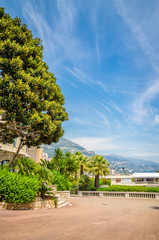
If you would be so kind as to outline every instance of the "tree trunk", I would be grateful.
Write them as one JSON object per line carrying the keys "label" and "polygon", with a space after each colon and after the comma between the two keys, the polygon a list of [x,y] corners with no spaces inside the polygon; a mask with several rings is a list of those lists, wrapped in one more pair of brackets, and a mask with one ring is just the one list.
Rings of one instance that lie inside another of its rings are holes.
{"label": "tree trunk", "polygon": [[84,172],[83,165],[81,165],[80,172],[80,176],[82,176]]}
{"label": "tree trunk", "polygon": [[77,180],[77,173],[76,171],[75,176],[76,182]]}
{"label": "tree trunk", "polygon": [[9,164],[9,167],[11,167],[11,166],[14,162],[19,153],[19,152],[22,147],[22,140],[21,138],[19,145],[15,154]]}
{"label": "tree trunk", "polygon": [[95,188],[98,189],[99,187],[99,172],[96,176],[95,174]]}

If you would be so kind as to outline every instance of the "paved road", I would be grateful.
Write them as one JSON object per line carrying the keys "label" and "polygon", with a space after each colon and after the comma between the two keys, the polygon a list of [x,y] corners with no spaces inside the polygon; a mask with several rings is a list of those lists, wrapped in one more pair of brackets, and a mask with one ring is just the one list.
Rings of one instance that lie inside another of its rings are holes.
{"label": "paved road", "polygon": [[0,240],[159,240],[159,201],[157,200],[118,199],[85,198],[71,198],[72,207],[66,207],[57,209],[43,210],[15,211],[0,211]]}

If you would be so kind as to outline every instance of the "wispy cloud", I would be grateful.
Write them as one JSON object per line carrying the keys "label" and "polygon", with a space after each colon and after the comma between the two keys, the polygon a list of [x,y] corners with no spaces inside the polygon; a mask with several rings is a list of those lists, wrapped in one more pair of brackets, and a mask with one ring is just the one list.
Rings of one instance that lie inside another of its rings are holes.
{"label": "wispy cloud", "polygon": [[112,112],[109,107],[105,104],[101,102],[98,101],[98,103],[104,107],[108,112],[112,113]]}
{"label": "wispy cloud", "polygon": [[116,8],[119,14],[123,19],[132,32],[132,33],[140,46],[145,55],[149,57],[150,63],[154,70],[159,73],[159,68],[157,63],[156,65],[156,59],[158,64],[159,59],[159,56],[158,56],[153,48],[150,43],[140,24],[135,21],[135,19],[131,18],[129,14],[128,10],[126,6],[122,0],[113,0]]}
{"label": "wispy cloud", "polygon": [[[135,122],[140,124],[144,122],[143,121],[147,120],[147,118],[151,118],[152,123],[153,121],[152,117],[153,117],[156,110],[156,108],[151,106],[151,102],[159,93],[159,81],[157,81],[149,87],[142,95],[140,95],[133,105],[133,109],[134,113],[133,119]],[[158,115],[154,118],[155,122],[156,124],[158,120]]]}
{"label": "wispy cloud", "polygon": [[106,129],[103,125],[103,129],[104,128],[106,132],[111,129],[111,127],[108,120],[106,116],[94,108],[93,107],[89,107],[96,113],[97,113],[97,115],[101,117],[103,120],[104,124],[106,127]]}
{"label": "wispy cloud", "polygon": [[[134,37],[137,41],[143,52],[148,58],[150,64],[157,74],[159,73],[159,68],[158,64],[159,60],[159,56],[151,44],[148,37],[143,30],[142,25],[138,22],[136,22],[135,18],[132,17],[132,13],[130,17],[130,8],[129,10],[126,4],[127,3],[122,0],[113,0],[116,8],[119,14],[123,19],[123,20],[127,26],[128,26],[132,33]],[[156,108],[152,106],[152,102],[159,93],[159,80],[155,81],[153,81],[148,89],[147,89],[141,94],[137,96],[137,100],[133,103],[133,118],[132,120],[136,123],[141,124],[145,123],[148,119],[151,119],[151,123],[155,124],[154,125],[158,124],[158,117],[154,116],[156,109]]]}
{"label": "wispy cloud", "polygon": [[104,85],[101,81],[97,80],[97,81],[94,80],[81,70],[79,68],[75,67],[71,68],[69,67],[65,67],[65,69],[75,77],[82,83],[88,85],[94,85],[98,86],[104,90],[106,92],[108,92],[107,87],[106,89],[105,83]]}
{"label": "wispy cloud", "polygon": [[52,15],[47,17],[50,17],[51,21],[46,21],[46,17],[42,10],[38,8],[34,2],[28,1],[25,2],[22,7],[23,11],[23,16],[26,20],[30,27],[35,29],[38,33],[37,35],[42,38],[46,55],[49,60],[51,58],[54,68],[65,62],[69,62],[73,65],[77,65],[81,61],[86,58],[90,56],[91,52],[85,45],[78,36],[77,37],[75,32],[76,26],[76,21],[78,17],[77,8],[73,1],[66,2],[62,0],[58,0],[56,5],[54,1],[54,7],[51,5],[49,13],[52,12]]}
{"label": "wispy cloud", "polygon": [[154,121],[153,124],[155,125],[159,125],[159,115],[157,115],[154,117]]}
{"label": "wispy cloud", "polygon": [[73,117],[72,120],[79,124],[86,126],[87,125],[94,125],[94,123],[92,121],[86,120],[82,118]]}

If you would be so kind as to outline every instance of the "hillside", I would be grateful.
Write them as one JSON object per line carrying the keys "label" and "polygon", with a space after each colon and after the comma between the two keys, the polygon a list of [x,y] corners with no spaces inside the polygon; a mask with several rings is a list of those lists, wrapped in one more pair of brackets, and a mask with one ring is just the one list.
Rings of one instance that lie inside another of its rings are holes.
{"label": "hillside", "polygon": [[[104,157],[107,159],[110,164],[111,169],[115,170],[117,174],[118,173],[123,173],[142,172],[153,172],[157,170],[159,170],[159,164],[155,162],[138,159],[128,158],[117,155],[105,155]],[[95,154],[93,151],[88,151],[84,148],[77,144],[65,138],[61,138],[59,142],[57,143],[53,143],[50,145],[42,145],[44,152],[48,153],[49,158],[52,158],[55,149],[60,148],[64,153],[68,151],[69,151],[72,153],[74,153],[78,151],[85,155],[89,157]]]}
{"label": "hillside", "polygon": [[159,164],[155,162],[151,161],[141,160],[142,159],[126,158],[121,156],[115,155],[106,155],[105,157],[111,165],[111,168],[115,170],[120,173],[124,173],[141,172],[153,172],[157,170],[159,170]]}
{"label": "hillside", "polygon": [[51,158],[52,158],[53,154],[54,154],[54,150],[60,148],[64,153],[68,151],[71,151],[69,152],[74,153],[78,151],[87,156],[91,156],[94,155],[94,152],[88,151],[84,148],[77,144],[65,138],[61,138],[58,143],[53,143],[50,145],[44,145],[40,146],[44,149],[44,152],[48,153],[48,157]]}

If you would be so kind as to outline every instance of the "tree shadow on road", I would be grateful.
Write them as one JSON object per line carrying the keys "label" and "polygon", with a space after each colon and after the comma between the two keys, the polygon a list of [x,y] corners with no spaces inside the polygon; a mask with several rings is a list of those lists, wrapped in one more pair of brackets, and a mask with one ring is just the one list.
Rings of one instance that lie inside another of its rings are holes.
{"label": "tree shadow on road", "polygon": [[154,206],[150,208],[154,209],[159,210],[159,207],[157,206]]}

